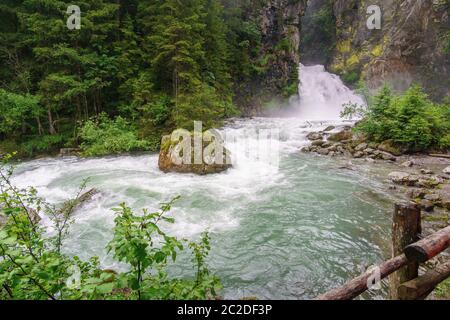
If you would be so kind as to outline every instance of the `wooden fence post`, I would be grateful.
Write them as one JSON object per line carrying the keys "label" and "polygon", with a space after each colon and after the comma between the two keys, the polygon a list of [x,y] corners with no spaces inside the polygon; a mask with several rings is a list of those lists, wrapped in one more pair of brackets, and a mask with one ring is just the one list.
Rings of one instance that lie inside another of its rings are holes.
{"label": "wooden fence post", "polygon": [[[402,254],[407,246],[419,240],[419,235],[421,232],[421,212],[419,207],[417,204],[409,202],[410,203],[404,203],[396,204],[394,210],[392,232],[392,258]],[[398,287],[403,283],[418,277],[418,272],[419,264],[413,261],[408,264],[391,275],[389,279],[390,289],[390,298],[393,300],[399,300]]]}

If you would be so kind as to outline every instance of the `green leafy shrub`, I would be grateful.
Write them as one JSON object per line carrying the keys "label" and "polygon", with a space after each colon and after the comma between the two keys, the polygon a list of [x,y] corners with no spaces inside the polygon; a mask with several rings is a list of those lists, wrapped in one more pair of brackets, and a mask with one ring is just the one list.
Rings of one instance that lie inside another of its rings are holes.
{"label": "green leafy shrub", "polygon": [[35,118],[39,116],[42,112],[42,111],[39,105],[39,99],[37,96],[29,95],[21,95],[13,93],[0,89],[0,134],[12,136],[19,136],[23,133],[25,128],[28,128],[34,125]]}
{"label": "green leafy shrub", "polygon": [[445,150],[450,148],[450,108],[448,103],[436,104],[432,102],[419,86],[414,86],[401,95],[395,96],[389,88],[385,87],[376,95],[370,99],[367,109],[360,106],[347,105],[342,116],[349,117],[356,114],[365,118],[358,125],[356,129],[366,134],[370,140],[377,142],[382,142],[390,139],[393,143],[406,149],[410,152],[416,152],[440,149]]}
{"label": "green leafy shrub", "polygon": [[346,73],[343,75],[342,76],[343,81],[348,84],[354,84],[358,82],[360,77],[358,73],[355,71],[351,71],[353,72]]}
{"label": "green leafy shrub", "polygon": [[149,145],[147,141],[140,140],[137,135],[137,131],[134,126],[130,124],[127,120],[119,116],[113,120],[109,119],[105,114],[102,114],[98,117],[84,122],[80,129],[79,135],[82,141],[81,148],[85,156],[99,156],[111,154],[117,154],[134,151],[143,150],[147,150]]}
{"label": "green leafy shrub", "polygon": [[33,156],[40,153],[45,153],[50,152],[56,150],[64,144],[65,138],[59,134],[54,135],[46,135],[35,137],[21,144],[21,151],[25,153],[28,156]]}
{"label": "green leafy shrub", "polygon": [[436,296],[443,299],[450,299],[450,279],[447,279],[439,285],[436,289]]}
{"label": "green leafy shrub", "polygon": [[[4,162],[0,169],[0,300],[92,300],[197,299],[213,299],[220,288],[220,280],[206,267],[206,259],[210,249],[208,233],[204,233],[199,243],[195,243],[169,236],[160,227],[161,222],[174,223],[174,218],[167,216],[173,202],[163,204],[160,211],[152,212],[145,210],[140,214],[136,214],[124,204],[114,210],[117,215],[115,221],[114,236],[107,248],[115,258],[128,266],[126,273],[101,269],[98,257],[93,257],[88,261],[83,261],[77,257],[69,257],[61,252],[72,221],[73,205],[56,208],[37,196],[34,188],[18,189],[10,183],[12,168]],[[183,251],[186,246],[192,253],[193,269],[197,274],[191,279],[170,277],[166,270],[170,263],[174,263],[179,252]],[[49,236],[45,229],[37,221],[36,217],[46,215],[52,223],[55,231]]]}

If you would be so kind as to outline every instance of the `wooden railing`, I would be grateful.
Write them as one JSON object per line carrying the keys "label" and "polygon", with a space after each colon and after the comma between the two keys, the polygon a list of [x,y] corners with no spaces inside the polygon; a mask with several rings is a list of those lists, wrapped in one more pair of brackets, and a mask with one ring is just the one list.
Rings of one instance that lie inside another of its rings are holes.
{"label": "wooden railing", "polygon": [[427,272],[423,276],[418,276],[419,264],[428,261],[441,253],[450,246],[450,226],[443,229],[421,240],[419,238],[421,231],[421,214],[420,209],[416,204],[409,203],[405,204],[396,204],[394,212],[392,238],[392,254],[393,258],[369,270],[340,287],[318,297],[317,300],[349,300],[354,299],[369,289],[374,279],[379,281],[389,276],[390,292],[390,299],[410,300],[425,299],[439,284],[450,276],[450,262],[445,263]]}

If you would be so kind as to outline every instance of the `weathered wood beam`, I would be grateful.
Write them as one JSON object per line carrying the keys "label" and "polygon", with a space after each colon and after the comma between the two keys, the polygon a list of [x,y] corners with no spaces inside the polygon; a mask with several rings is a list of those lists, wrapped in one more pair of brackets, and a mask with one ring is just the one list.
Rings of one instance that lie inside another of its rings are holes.
{"label": "weathered wood beam", "polygon": [[450,261],[445,263],[438,266],[434,269],[428,271],[423,275],[417,278],[401,284],[398,290],[399,298],[401,300],[421,300],[426,298],[439,284],[445,280],[450,277]]}
{"label": "weathered wood beam", "polygon": [[389,275],[408,264],[408,260],[404,254],[398,256],[383,263],[377,267],[373,268],[356,278],[350,281],[343,286],[339,288],[332,290],[327,293],[316,298],[316,300],[351,300],[357,297],[368,289],[368,285],[371,284],[373,279],[379,278],[379,280],[386,278]]}
{"label": "weathered wood beam", "polygon": [[429,154],[429,156],[434,157],[441,158],[445,158],[450,159],[450,155],[446,154]]}
{"label": "weathered wood beam", "polygon": [[[393,216],[392,233],[392,258],[402,254],[403,254],[405,247],[417,241],[421,232],[421,211],[418,205],[412,202],[410,203],[405,203],[395,204]],[[389,279],[390,293],[390,297],[393,301],[398,299],[398,288],[400,284],[416,278],[418,275],[419,264],[415,261],[411,261],[406,265],[391,275]]]}
{"label": "weathered wood beam", "polygon": [[445,228],[417,242],[407,246],[405,249],[405,253],[407,257],[410,261],[416,261],[422,263],[427,261],[433,258],[445,250],[450,246],[450,226]]}

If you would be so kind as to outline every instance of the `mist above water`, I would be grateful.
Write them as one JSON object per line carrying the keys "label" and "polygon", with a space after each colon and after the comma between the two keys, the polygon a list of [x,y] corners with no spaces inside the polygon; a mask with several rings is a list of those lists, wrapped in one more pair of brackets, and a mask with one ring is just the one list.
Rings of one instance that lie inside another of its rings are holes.
{"label": "mist above water", "polygon": [[300,64],[299,71],[300,79],[299,92],[299,98],[294,102],[292,107],[295,111],[295,116],[304,120],[339,120],[341,111],[344,109],[343,105],[349,103],[355,103],[359,105],[365,105],[365,101],[346,86],[339,77],[326,71],[323,65],[305,66]]}

